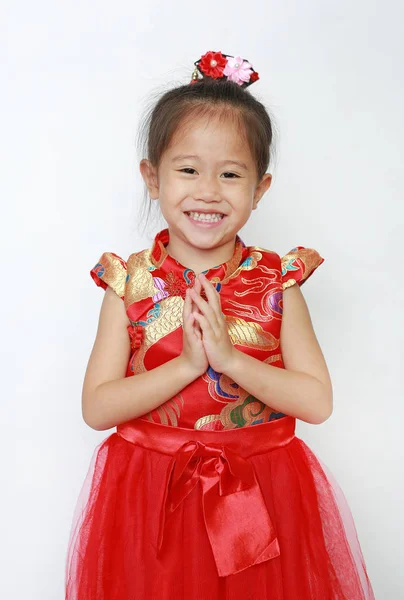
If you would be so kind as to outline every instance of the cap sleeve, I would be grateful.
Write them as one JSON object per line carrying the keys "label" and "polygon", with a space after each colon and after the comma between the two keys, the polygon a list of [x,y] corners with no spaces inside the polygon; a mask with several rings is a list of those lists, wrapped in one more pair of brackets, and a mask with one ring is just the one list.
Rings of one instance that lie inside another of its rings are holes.
{"label": "cap sleeve", "polygon": [[300,287],[324,261],[324,258],[314,249],[301,246],[297,246],[281,258],[282,276],[282,286],[283,290],[297,283]]}
{"label": "cap sleeve", "polygon": [[111,287],[118,296],[124,299],[126,278],[127,274],[127,263],[119,256],[111,252],[104,252],[101,256],[96,265],[91,269],[90,274],[97,286],[101,287],[105,290],[108,286]]}

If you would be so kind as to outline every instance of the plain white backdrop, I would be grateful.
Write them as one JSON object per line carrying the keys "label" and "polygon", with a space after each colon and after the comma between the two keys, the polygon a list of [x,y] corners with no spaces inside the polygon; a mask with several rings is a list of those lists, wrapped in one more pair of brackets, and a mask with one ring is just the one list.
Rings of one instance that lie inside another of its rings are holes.
{"label": "plain white backdrop", "polygon": [[89,272],[104,250],[124,256],[150,245],[158,227],[141,237],[136,219],[143,194],[135,143],[137,126],[150,94],[190,80],[194,61],[209,49],[248,58],[261,77],[250,89],[273,113],[279,131],[274,184],[240,234],[243,240],[284,254],[296,245],[316,248],[326,260],[302,289],[333,379],[335,408],[332,417],[320,427],[299,423],[298,432],[336,476],[350,504],[377,600],[404,599],[403,442],[403,185],[404,93],[402,1],[294,0],[263,1],[144,3],[125,0],[108,1],[4,2],[0,24],[1,114],[0,163],[2,290],[0,560],[0,596],[9,600],[52,600],[63,599],[64,560],[75,503],[96,445],[111,432],[93,432],[81,419],[81,385],[95,335],[103,292],[92,283]]}

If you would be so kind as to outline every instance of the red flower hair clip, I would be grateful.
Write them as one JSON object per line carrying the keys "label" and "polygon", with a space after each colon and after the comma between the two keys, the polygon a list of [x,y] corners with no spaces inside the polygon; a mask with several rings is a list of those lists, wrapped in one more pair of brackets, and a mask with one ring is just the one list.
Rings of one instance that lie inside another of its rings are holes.
{"label": "red flower hair clip", "polygon": [[[228,80],[236,83],[242,87],[247,87],[259,79],[259,74],[252,67],[251,63],[239,56],[233,56],[224,54],[220,52],[209,51],[195,62],[195,68],[192,75],[191,83],[195,83],[202,80],[203,78],[220,79],[224,78]],[[201,74],[202,78],[198,76]]]}

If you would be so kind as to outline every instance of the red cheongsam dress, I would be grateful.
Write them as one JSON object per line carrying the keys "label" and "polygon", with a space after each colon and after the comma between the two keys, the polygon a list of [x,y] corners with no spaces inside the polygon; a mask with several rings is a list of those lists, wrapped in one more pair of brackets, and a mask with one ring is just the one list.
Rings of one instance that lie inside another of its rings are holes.
{"label": "red cheongsam dress", "polygon": [[[205,373],[153,411],[121,425],[97,447],[77,505],[67,555],[65,600],[374,600],[351,512],[336,481],[305,443],[295,435],[295,418],[272,409],[224,374],[215,371],[209,366]],[[182,349],[182,315],[186,288],[194,285],[195,274],[168,254],[169,231],[165,228],[156,235],[151,248],[131,254],[127,261],[110,252],[104,253],[90,272],[97,286],[110,287],[123,300],[128,318],[131,353],[125,376],[136,376],[178,356]],[[302,285],[324,260],[316,250],[297,246],[282,258],[275,252],[255,246],[246,246],[238,235],[231,260],[204,272],[219,293],[230,339],[237,349],[269,365],[284,369],[280,337],[284,289],[295,284]]]}

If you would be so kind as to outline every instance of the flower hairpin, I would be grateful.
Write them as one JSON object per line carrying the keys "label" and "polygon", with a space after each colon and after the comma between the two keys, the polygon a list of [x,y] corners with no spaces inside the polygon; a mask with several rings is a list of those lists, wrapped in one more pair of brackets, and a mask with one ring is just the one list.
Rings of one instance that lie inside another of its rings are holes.
{"label": "flower hairpin", "polygon": [[[190,83],[195,83],[202,80],[205,76],[214,79],[226,79],[234,82],[242,87],[247,87],[260,78],[259,74],[253,69],[251,64],[239,56],[233,56],[224,54],[220,52],[209,51],[195,62],[195,68],[192,74],[192,78]],[[198,76],[201,74],[202,78]]]}

